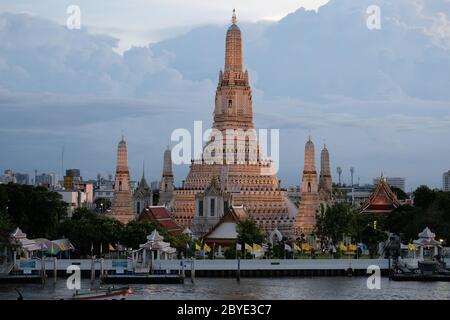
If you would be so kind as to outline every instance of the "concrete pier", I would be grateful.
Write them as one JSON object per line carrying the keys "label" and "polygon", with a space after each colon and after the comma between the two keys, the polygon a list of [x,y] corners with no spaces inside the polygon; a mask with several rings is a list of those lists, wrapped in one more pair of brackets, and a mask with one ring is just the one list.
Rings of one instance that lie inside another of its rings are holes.
{"label": "concrete pier", "polygon": [[[194,282],[196,276],[203,277],[234,277],[238,279],[242,277],[271,277],[304,276],[310,277],[319,276],[352,276],[365,275],[369,266],[378,266],[383,274],[387,274],[389,269],[389,259],[267,259],[239,259],[226,260],[222,259],[210,260],[203,259],[193,260],[153,260],[153,274],[175,274],[179,275],[183,273],[184,263],[187,267],[183,274]],[[131,275],[135,273],[132,260],[118,259],[111,260],[105,259],[101,260],[81,259],[58,259],[57,263],[53,260],[39,260],[18,261],[15,270],[15,274],[38,275],[42,272],[54,277],[55,273],[59,276],[65,277],[67,268],[71,265],[79,265],[83,277],[94,279],[103,275]],[[417,259],[404,259],[409,266],[417,267]],[[446,258],[446,263],[450,266],[450,259]]]}

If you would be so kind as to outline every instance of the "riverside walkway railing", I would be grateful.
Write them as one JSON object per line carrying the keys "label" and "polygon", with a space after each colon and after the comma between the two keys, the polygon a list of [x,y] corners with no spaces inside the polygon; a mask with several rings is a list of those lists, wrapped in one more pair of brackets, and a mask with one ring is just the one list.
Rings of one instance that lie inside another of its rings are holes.
{"label": "riverside walkway railing", "polygon": [[[370,266],[375,265],[382,269],[388,269],[389,265],[388,259],[342,259],[240,259],[240,270],[334,270],[351,268],[355,270],[361,270],[366,269]],[[96,270],[113,270],[118,271],[127,270],[131,271],[133,268],[133,262],[128,259],[57,259],[56,266],[57,270],[66,270],[69,266],[74,265],[79,266],[81,270],[90,270],[93,268]],[[194,261],[196,270],[236,270],[237,263],[237,259],[195,259]],[[43,261],[39,259],[17,260],[15,270],[45,270],[49,271],[55,269],[55,262],[53,258],[48,258],[44,260],[45,266],[42,265]],[[182,262],[185,264],[190,263],[192,259],[176,259],[172,260],[154,260],[152,270],[180,270]],[[417,259],[403,259],[410,267],[417,267]],[[450,258],[446,258],[445,261],[450,266]]]}

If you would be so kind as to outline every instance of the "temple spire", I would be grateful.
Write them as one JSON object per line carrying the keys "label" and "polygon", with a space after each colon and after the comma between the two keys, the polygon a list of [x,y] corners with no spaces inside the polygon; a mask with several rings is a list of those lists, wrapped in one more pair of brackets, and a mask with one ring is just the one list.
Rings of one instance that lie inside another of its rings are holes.
{"label": "temple spire", "polygon": [[132,207],[132,198],[130,184],[130,176],[128,166],[128,154],[127,145],[124,139],[123,129],[122,132],[122,138],[118,145],[117,152],[117,158],[114,193],[111,210],[111,216],[116,219],[124,223],[126,223],[134,218]]}
{"label": "temple spire", "polygon": [[234,9],[233,8],[232,20],[232,24],[236,24],[237,20],[236,14],[236,10]]}
{"label": "temple spire", "polygon": [[234,10],[232,18],[232,25],[228,29],[226,37],[226,42],[225,65],[225,72],[243,72],[242,53],[242,43],[241,32],[239,28],[236,23],[237,19]]}

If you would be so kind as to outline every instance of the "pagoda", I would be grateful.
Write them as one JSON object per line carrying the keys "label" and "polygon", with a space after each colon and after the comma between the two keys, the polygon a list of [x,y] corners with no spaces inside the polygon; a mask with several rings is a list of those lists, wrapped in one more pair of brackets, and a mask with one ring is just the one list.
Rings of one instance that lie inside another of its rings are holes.
{"label": "pagoda", "polygon": [[172,201],[174,189],[174,177],[172,167],[171,148],[168,146],[164,153],[163,164],[163,169],[162,178],[159,191],[159,200],[158,205],[167,206]]}
{"label": "pagoda", "polygon": [[[268,160],[262,159],[259,145],[256,141],[256,135],[247,133],[255,131],[253,120],[252,91],[250,86],[248,71],[243,69],[242,44],[242,35],[237,23],[236,15],[233,10],[232,23],[226,34],[224,70],[219,72],[219,79],[215,97],[215,105],[212,131],[222,135],[213,135],[203,148],[202,158],[192,160],[189,173],[184,182],[183,187],[174,191],[174,197],[170,203],[170,210],[177,223],[184,228],[192,228],[194,217],[203,214],[216,214],[223,215],[224,211],[218,212],[217,208],[236,206],[243,206],[247,216],[253,219],[268,234],[276,228],[286,237],[290,237],[292,225],[295,220],[296,208],[287,197],[287,191],[281,188],[280,182],[273,169],[273,163]],[[210,198],[207,203],[202,197],[196,197],[199,193],[203,194],[208,193],[208,187],[212,184],[219,188],[221,194],[226,195],[221,201],[230,201],[226,204],[220,204]],[[221,219],[221,216],[215,216],[214,220]],[[201,233],[208,232],[205,227]],[[204,212],[196,212],[196,210],[204,210]]]}
{"label": "pagoda", "polygon": [[[302,177],[301,192],[300,206],[299,206],[294,229],[297,237],[300,233],[307,234],[311,234],[314,230],[316,223],[316,216],[320,206],[320,201],[319,188],[317,178],[317,174],[315,162],[315,152],[314,145],[310,136],[305,145],[304,164],[304,168]],[[325,174],[324,169],[321,173]]]}
{"label": "pagoda", "polygon": [[362,206],[360,210],[361,213],[386,214],[389,214],[394,210],[401,205],[397,198],[396,194],[392,191],[382,174],[379,182],[375,190],[371,195],[367,201]]}
{"label": "pagoda", "polygon": [[132,206],[132,195],[130,185],[130,176],[128,166],[128,160],[127,145],[125,141],[123,133],[122,134],[122,138],[118,145],[116,173],[115,178],[114,193],[110,215],[123,223],[127,223],[135,218]]}

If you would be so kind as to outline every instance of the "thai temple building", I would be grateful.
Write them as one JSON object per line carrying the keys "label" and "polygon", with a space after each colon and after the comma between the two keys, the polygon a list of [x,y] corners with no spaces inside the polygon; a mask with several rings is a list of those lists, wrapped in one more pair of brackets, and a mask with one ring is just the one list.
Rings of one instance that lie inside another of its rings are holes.
{"label": "thai temple building", "polygon": [[159,200],[158,205],[168,206],[173,198],[175,186],[174,188],[174,177],[172,167],[171,149],[168,146],[164,153],[163,170],[161,183],[159,193]]}
{"label": "thai temple building", "polygon": [[142,176],[137,188],[136,189],[133,193],[133,202],[134,214],[139,215],[144,208],[148,207],[153,205],[153,194],[150,187],[148,185],[145,178],[145,172],[143,168],[143,171]]}
{"label": "thai temple building", "polygon": [[114,193],[110,215],[114,218],[124,223],[127,223],[135,218],[132,206],[132,195],[130,185],[130,176],[128,166],[128,158],[127,145],[124,139],[124,135],[122,133],[122,138],[118,145],[116,173],[115,178]]}
{"label": "thai temple building", "polygon": [[296,235],[302,234],[311,234],[314,230],[316,222],[316,214],[320,207],[320,200],[315,161],[315,151],[313,142],[311,140],[311,136],[305,145],[304,166],[301,187],[301,197],[295,224],[295,231]]}
{"label": "thai temple building", "polygon": [[[241,31],[237,24],[236,14],[233,12],[232,23],[226,34],[224,70],[219,71],[219,79],[215,99],[214,115],[211,138],[204,146],[202,158],[192,160],[189,173],[181,188],[174,191],[174,196],[169,206],[172,216],[182,228],[189,227],[198,237],[206,234],[222,217],[230,207],[242,207],[248,217],[252,218],[267,235],[276,228],[286,237],[290,238],[297,210],[294,204],[287,198],[287,191],[281,188],[281,184],[274,171],[272,162],[261,157],[262,153],[257,142],[253,120],[252,92],[249,81],[249,74],[243,67],[242,40]],[[163,174],[162,191],[165,191]]]}
{"label": "thai temple building", "polygon": [[384,214],[388,214],[394,210],[401,205],[395,193],[391,189],[385,178],[382,174],[379,182],[375,190],[366,202],[361,207],[360,212],[363,213]]}

